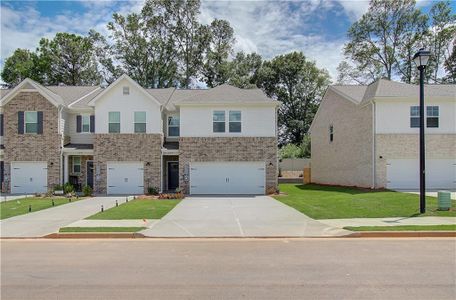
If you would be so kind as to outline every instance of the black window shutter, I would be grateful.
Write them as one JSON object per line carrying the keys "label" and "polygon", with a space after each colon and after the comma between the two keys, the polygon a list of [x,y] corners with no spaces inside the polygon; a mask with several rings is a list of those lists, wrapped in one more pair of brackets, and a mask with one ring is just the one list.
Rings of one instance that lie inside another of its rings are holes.
{"label": "black window shutter", "polygon": [[90,117],[90,132],[93,133],[95,132],[95,117],[96,116],[92,115]]}
{"label": "black window shutter", "polygon": [[4,161],[0,161],[0,184],[3,184],[4,180]]}
{"label": "black window shutter", "polygon": [[4,115],[2,114],[0,114],[0,136],[3,136],[4,134]]}
{"label": "black window shutter", "polygon": [[76,118],[76,132],[79,133],[82,131],[82,117],[81,115],[77,115]]}
{"label": "black window shutter", "polygon": [[24,111],[18,111],[18,134],[24,134]]}
{"label": "black window shutter", "polygon": [[37,122],[38,120],[37,129],[37,134],[43,134],[43,111],[38,111],[37,114]]}

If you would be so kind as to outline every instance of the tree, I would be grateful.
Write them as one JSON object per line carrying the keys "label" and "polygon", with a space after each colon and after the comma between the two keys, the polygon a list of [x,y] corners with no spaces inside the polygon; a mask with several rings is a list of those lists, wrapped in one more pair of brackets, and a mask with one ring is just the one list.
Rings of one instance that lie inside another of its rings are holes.
{"label": "tree", "polygon": [[86,85],[99,84],[102,79],[97,67],[97,63],[95,57],[95,53],[92,41],[90,38],[68,33],[57,33],[53,40],[49,40],[43,37],[40,41],[40,45],[38,51],[41,60],[50,66],[45,78],[46,84]]}
{"label": "tree", "polygon": [[[443,1],[437,2],[430,9],[431,28],[428,34],[428,47],[432,54],[427,69],[427,79],[435,83],[437,83],[441,81],[440,75],[445,63],[450,55],[451,43],[455,40],[456,30],[456,15],[451,13],[451,7],[449,1]],[[451,72],[451,70],[447,70],[447,72]]]}
{"label": "tree", "polygon": [[1,73],[2,80],[10,87],[14,86],[18,84],[26,78],[30,78],[36,81],[41,82],[43,81],[44,71],[46,71],[39,68],[41,64],[39,56],[34,52],[24,49],[16,49],[12,55],[5,60],[5,64]]}
{"label": "tree", "polygon": [[258,75],[259,71],[262,66],[263,62],[262,57],[256,53],[246,54],[243,52],[238,52],[233,60],[229,64],[229,77],[228,82],[232,85],[241,88],[252,88],[256,86],[258,79]]}
{"label": "tree", "polygon": [[229,55],[232,53],[234,41],[234,31],[229,22],[225,20],[214,19],[207,29],[209,30],[208,37],[209,41],[206,52],[204,65],[202,69],[202,78],[206,83],[211,88],[224,83],[228,80],[229,76],[230,66],[228,60]]}
{"label": "tree", "polygon": [[443,81],[446,82],[456,84],[456,38],[453,43],[453,46],[452,51],[448,58],[447,58],[445,62],[445,66],[444,66],[447,73],[447,75],[444,79]]}
{"label": "tree", "polygon": [[305,57],[302,52],[292,52],[292,53],[277,56],[270,61],[265,61],[258,75],[258,84],[265,92],[270,97],[282,102],[278,112],[279,134],[279,144],[283,145],[288,143],[301,144],[309,128],[325,90],[330,82],[330,77],[327,71],[323,69],[319,69],[313,61],[308,61]]}
{"label": "tree", "polygon": [[[416,9],[414,0],[371,0],[368,11],[356,22],[349,29],[348,34],[349,42],[344,45],[344,55],[355,64],[356,71],[360,76],[371,81],[381,76],[392,79],[395,71],[398,67],[398,62],[403,62],[404,58],[401,54],[401,45],[406,44],[407,49],[413,48],[415,42],[422,29],[422,25],[423,19],[420,11]],[[401,69],[407,78],[407,71],[408,65],[402,65]]]}

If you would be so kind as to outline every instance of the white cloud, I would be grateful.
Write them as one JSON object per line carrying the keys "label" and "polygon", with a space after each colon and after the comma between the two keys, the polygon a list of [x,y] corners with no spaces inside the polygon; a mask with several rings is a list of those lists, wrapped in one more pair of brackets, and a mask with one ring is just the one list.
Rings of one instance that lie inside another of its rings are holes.
{"label": "white cloud", "polygon": [[369,5],[369,1],[367,0],[338,0],[334,3],[337,3],[341,5],[345,11],[352,21],[355,21],[359,19],[363,14],[367,12]]}

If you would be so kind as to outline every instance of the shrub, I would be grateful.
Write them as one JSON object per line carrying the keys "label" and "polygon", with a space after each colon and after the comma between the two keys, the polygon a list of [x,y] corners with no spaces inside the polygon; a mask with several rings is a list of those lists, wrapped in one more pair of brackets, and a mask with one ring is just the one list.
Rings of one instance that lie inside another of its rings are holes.
{"label": "shrub", "polygon": [[62,185],[58,184],[56,185],[55,185],[53,190],[56,191],[63,191],[64,189]]}
{"label": "shrub", "polygon": [[148,187],[147,192],[148,190],[148,195],[158,195],[158,189],[155,187]]}
{"label": "shrub", "polygon": [[182,192],[179,192],[175,193],[165,193],[159,194],[159,199],[182,199],[184,198],[184,194]]}
{"label": "shrub", "polygon": [[63,189],[65,194],[73,193],[74,191],[74,187],[70,182],[69,184],[68,182],[64,184]]}
{"label": "shrub", "polygon": [[82,191],[84,196],[91,196],[93,191],[91,187],[87,185],[84,186]]}

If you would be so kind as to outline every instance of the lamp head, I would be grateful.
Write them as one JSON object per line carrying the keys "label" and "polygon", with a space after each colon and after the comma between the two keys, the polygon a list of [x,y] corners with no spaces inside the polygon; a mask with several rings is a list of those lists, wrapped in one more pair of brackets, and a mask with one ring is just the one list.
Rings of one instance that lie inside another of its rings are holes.
{"label": "lamp head", "polygon": [[430,51],[426,50],[423,48],[422,48],[414,55],[413,60],[414,62],[418,68],[418,69],[426,67],[428,62],[431,55]]}

